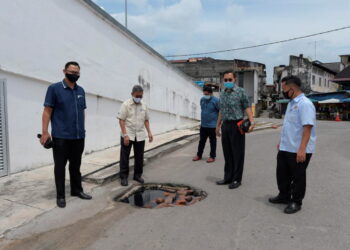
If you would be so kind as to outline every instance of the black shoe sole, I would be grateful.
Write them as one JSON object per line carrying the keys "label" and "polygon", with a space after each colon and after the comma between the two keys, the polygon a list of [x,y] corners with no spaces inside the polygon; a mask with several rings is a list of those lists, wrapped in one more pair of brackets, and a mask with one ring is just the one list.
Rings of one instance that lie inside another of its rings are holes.
{"label": "black shoe sole", "polygon": [[126,180],[126,183],[123,183],[123,181],[120,181],[121,186],[128,186],[128,182]]}
{"label": "black shoe sole", "polygon": [[240,184],[241,185],[229,186],[229,189],[236,189],[240,187],[242,185]]}
{"label": "black shoe sole", "polygon": [[287,214],[293,214],[299,212],[301,210],[301,206],[300,208],[290,211],[288,211],[284,210],[284,213]]}
{"label": "black shoe sole", "polygon": [[216,182],[216,185],[227,185],[231,183],[232,182]]}
{"label": "black shoe sole", "polygon": [[56,205],[60,208],[65,208],[66,207],[66,203],[62,204],[60,204],[56,202]]}

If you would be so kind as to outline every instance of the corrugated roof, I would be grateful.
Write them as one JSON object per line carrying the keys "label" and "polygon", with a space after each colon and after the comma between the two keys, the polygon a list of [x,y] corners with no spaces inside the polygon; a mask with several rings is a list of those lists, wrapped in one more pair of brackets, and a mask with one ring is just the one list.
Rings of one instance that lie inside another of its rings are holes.
{"label": "corrugated roof", "polygon": [[336,75],[338,73],[325,66],[319,61],[313,61],[312,64],[317,67],[332,74]]}
{"label": "corrugated roof", "polygon": [[332,81],[339,83],[349,83],[350,85],[350,66],[349,66],[346,68],[335,76],[335,77]]}
{"label": "corrugated roof", "polygon": [[339,62],[334,62],[332,63],[322,63],[323,66],[337,73],[341,72],[340,71],[340,67],[341,63]]}

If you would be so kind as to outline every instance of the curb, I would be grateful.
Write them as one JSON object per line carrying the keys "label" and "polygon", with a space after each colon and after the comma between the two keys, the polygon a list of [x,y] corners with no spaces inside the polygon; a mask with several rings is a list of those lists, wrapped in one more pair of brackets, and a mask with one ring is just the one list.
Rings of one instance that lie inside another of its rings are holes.
{"label": "curb", "polygon": [[[147,164],[167,154],[177,150],[199,139],[199,132],[194,135],[184,136],[163,144],[159,146],[149,150],[145,152],[144,157],[144,166],[147,166]],[[116,161],[83,176],[82,177],[83,181],[89,183],[97,184],[101,185],[118,179],[119,177],[119,161]],[[265,130],[274,128],[271,126],[276,126],[280,127],[282,124],[264,123],[263,122],[262,126],[255,128],[253,132]],[[135,165],[131,164],[129,165],[130,171],[132,171]],[[130,156],[130,160],[134,159]]]}
{"label": "curb", "polygon": [[[174,151],[183,147],[186,145],[191,143],[199,139],[199,134],[194,134],[196,135],[185,136],[169,142],[164,144],[145,152],[144,157],[144,164],[145,166],[152,161],[164,155]],[[101,185],[115,180],[119,178],[119,162],[108,164],[108,165],[100,169],[88,174],[84,175],[82,178],[84,182],[92,183]],[[133,170],[134,166],[133,164],[129,164],[130,171]],[[130,157],[131,160],[134,157]]]}

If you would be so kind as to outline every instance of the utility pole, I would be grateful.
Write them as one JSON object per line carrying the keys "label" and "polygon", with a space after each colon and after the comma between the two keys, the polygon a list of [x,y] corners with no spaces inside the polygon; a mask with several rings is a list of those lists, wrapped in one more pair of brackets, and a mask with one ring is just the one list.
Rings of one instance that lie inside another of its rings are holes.
{"label": "utility pole", "polygon": [[127,0],[125,0],[125,25],[126,29],[128,25],[128,19],[127,21],[128,17],[128,11]]}
{"label": "utility pole", "polygon": [[318,59],[317,58],[317,41],[315,41],[314,47],[315,59],[314,60]]}

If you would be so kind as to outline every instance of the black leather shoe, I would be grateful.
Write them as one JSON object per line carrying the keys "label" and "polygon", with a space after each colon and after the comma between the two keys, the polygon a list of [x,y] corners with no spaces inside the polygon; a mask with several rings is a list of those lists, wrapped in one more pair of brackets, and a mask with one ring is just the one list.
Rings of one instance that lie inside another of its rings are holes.
{"label": "black leather shoe", "polygon": [[144,179],[141,177],[134,177],[134,180],[140,183],[140,184],[144,184]]}
{"label": "black leather shoe", "polygon": [[122,178],[121,181],[121,185],[124,186],[128,186],[128,179],[126,178]]}
{"label": "black leather shoe", "polygon": [[216,184],[219,185],[226,185],[230,183],[230,182],[225,180],[224,178],[223,180],[217,181]]}
{"label": "black leather shoe", "polygon": [[56,202],[57,206],[61,208],[65,208],[66,206],[66,202],[64,198],[60,198],[56,200]]}
{"label": "black leather shoe", "polygon": [[236,181],[232,182],[229,186],[229,189],[234,189],[238,188],[241,184],[240,182]]}
{"label": "black leather shoe", "polygon": [[269,197],[269,202],[275,204],[289,204],[290,201],[288,199],[278,196],[270,198]]}
{"label": "black leather shoe", "polygon": [[294,202],[291,203],[285,208],[284,213],[289,214],[293,214],[299,211],[300,209],[301,211],[301,205],[298,204]]}
{"label": "black leather shoe", "polygon": [[87,200],[91,200],[92,198],[93,197],[83,192],[79,192],[81,193],[72,193],[71,196],[75,196],[80,198],[81,199]]}

